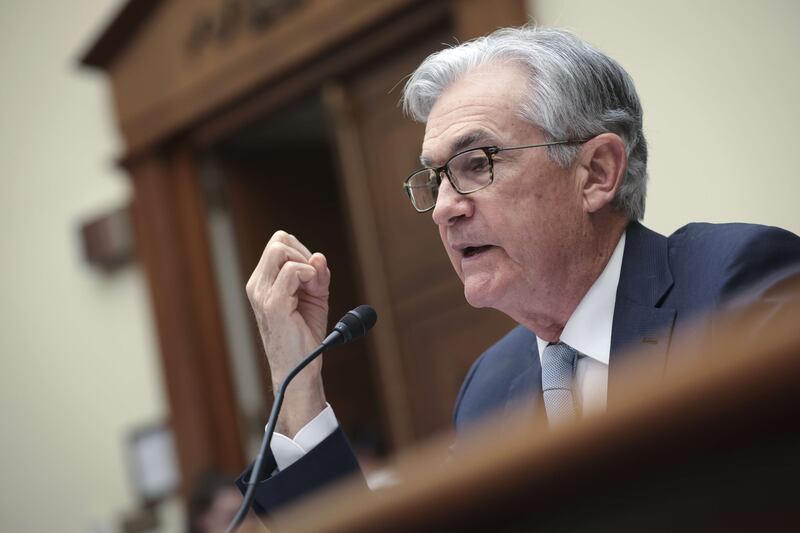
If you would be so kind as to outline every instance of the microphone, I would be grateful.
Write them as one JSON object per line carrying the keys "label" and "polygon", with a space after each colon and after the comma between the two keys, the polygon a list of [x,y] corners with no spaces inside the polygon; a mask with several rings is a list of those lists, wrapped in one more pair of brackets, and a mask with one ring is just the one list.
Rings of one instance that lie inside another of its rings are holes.
{"label": "microphone", "polygon": [[375,324],[377,320],[377,313],[370,305],[361,305],[356,308],[346,313],[334,327],[330,335],[321,343],[329,347],[339,344],[349,343],[365,335]]}
{"label": "microphone", "polygon": [[346,313],[337,323],[331,332],[316,349],[291,370],[282,383],[274,399],[273,405],[263,440],[252,470],[243,501],[236,515],[228,526],[225,533],[232,533],[240,526],[251,506],[255,496],[255,491],[264,461],[269,449],[280,409],[282,405],[286,389],[293,378],[312,361],[330,347],[351,342],[364,336],[375,324],[377,320],[377,312],[368,305],[361,305]]}

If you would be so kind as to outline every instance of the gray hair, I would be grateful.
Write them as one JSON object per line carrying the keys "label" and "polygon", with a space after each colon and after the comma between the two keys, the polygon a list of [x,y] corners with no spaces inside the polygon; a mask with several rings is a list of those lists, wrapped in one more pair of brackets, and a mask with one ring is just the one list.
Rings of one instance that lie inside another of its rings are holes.
{"label": "gray hair", "polygon": [[[628,164],[622,183],[615,196],[613,206],[633,220],[639,220],[644,216],[647,178],[647,146],[642,126],[642,109],[632,79],[617,62],[568,31],[527,26],[519,28],[503,28],[493,33],[432,54],[411,75],[404,88],[402,98],[403,110],[414,120],[425,122],[435,102],[447,87],[473,69],[497,61],[509,61],[522,65],[530,74],[530,98],[522,104],[520,115],[541,129],[550,140],[584,139],[606,132],[616,133],[624,141],[628,158]],[[573,145],[559,145],[546,149],[554,162],[565,168],[572,163],[580,148]]]}

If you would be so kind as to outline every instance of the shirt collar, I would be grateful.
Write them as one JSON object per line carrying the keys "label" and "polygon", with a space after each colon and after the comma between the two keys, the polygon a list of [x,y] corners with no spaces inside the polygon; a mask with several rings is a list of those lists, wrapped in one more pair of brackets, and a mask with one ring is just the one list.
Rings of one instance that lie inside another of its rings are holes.
{"label": "shirt collar", "polygon": [[[609,361],[612,328],[617,288],[620,276],[625,242],[624,232],[603,271],[584,296],[567,322],[560,337],[560,341],[567,344],[583,354],[607,365]],[[537,342],[540,360],[544,349],[550,342],[540,339],[537,335]]]}

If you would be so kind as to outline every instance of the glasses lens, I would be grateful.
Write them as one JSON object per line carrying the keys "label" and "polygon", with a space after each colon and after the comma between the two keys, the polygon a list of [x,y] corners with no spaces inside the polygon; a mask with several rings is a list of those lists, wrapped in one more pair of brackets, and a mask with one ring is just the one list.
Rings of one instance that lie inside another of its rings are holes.
{"label": "glasses lens", "polygon": [[492,181],[492,169],[490,159],[482,149],[478,149],[465,152],[453,158],[448,164],[451,181],[457,190],[462,193],[470,193],[485,187]]}
{"label": "glasses lens", "polygon": [[435,206],[438,190],[439,183],[434,171],[425,169],[414,174],[406,181],[406,189],[415,208],[419,211],[425,211]]}

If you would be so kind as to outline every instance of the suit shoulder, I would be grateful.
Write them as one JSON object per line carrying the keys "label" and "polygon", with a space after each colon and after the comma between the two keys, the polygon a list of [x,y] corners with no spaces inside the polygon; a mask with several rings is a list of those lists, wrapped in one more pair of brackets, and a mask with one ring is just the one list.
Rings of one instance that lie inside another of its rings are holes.
{"label": "suit shoulder", "polygon": [[530,363],[527,355],[535,351],[536,337],[532,332],[522,326],[517,326],[481,354],[472,365],[462,385],[459,397],[459,402],[468,388],[472,386],[484,386],[499,381],[506,383],[509,375]]}
{"label": "suit shoulder", "polygon": [[531,365],[532,356],[536,354],[536,337],[532,332],[521,326],[517,326],[478,357],[470,369],[461,387],[454,410],[454,422],[457,428],[470,423],[505,404],[509,386],[515,376],[519,375]]}
{"label": "suit shoulder", "polygon": [[668,237],[671,246],[676,245],[699,246],[712,245],[725,247],[764,241],[771,243],[791,243],[800,240],[797,235],[787,230],[778,227],[755,224],[741,223],[726,223],[722,224],[704,223],[690,223],[680,228]]}
{"label": "suit shoulder", "polygon": [[757,284],[761,281],[784,276],[796,270],[800,264],[800,237],[789,231],[780,228],[755,224],[733,223],[723,224],[693,223],[680,228],[668,238],[670,262],[677,284],[682,280],[692,279],[714,288],[720,294],[731,294]]}

